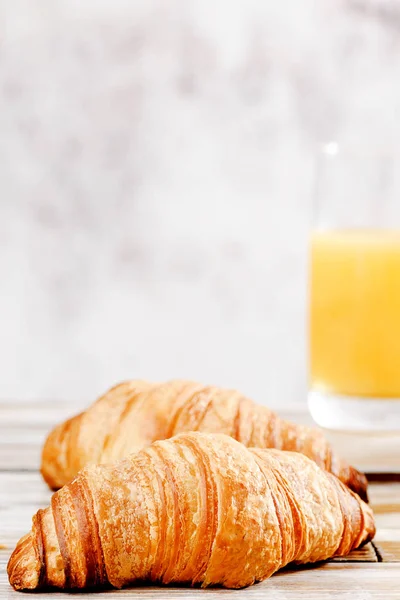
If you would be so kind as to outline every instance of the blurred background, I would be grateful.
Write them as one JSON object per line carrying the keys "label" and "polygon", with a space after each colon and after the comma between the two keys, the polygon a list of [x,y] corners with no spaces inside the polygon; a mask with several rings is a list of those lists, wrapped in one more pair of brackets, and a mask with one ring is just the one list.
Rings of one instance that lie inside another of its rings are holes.
{"label": "blurred background", "polygon": [[124,378],[164,379],[186,377],[237,388],[269,405],[306,401],[306,353],[307,241],[312,214],[315,153],[319,143],[340,137],[368,147],[396,143],[400,138],[400,4],[394,0],[218,0],[0,0],[0,323],[0,398],[92,399],[113,383]]}

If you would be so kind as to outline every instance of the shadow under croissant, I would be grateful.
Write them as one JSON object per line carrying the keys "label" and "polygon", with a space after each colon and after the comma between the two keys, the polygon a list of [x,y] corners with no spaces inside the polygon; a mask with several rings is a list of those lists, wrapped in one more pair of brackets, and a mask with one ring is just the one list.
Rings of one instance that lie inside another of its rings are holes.
{"label": "shadow under croissant", "polygon": [[[109,584],[93,587],[87,587],[83,589],[71,589],[65,590],[55,587],[48,586],[35,590],[20,590],[25,594],[36,596],[45,593],[60,593],[81,596],[79,595],[90,593],[94,594],[99,593],[118,592],[120,588],[116,588]],[[195,584],[175,582],[167,584],[152,582],[148,580],[141,581],[137,580],[134,584],[121,588],[123,590],[149,590],[150,588],[171,590],[176,589],[201,589],[201,583]],[[298,572],[312,570],[322,567],[331,561],[327,560],[325,561],[319,561],[312,563],[299,564],[291,563],[280,569],[272,575],[273,579],[280,577],[286,577],[297,574]],[[221,585],[213,585],[202,589],[202,593],[207,594],[207,591],[220,590],[221,592],[234,594],[245,588],[226,588]],[[254,582],[253,586],[264,583],[267,584],[270,578]]]}

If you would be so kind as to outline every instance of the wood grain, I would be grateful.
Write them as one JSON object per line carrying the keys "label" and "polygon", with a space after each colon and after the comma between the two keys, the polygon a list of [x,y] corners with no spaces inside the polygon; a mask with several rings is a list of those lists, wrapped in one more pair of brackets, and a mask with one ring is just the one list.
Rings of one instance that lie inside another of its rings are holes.
{"label": "wood grain", "polygon": [[[156,598],[161,599],[186,598],[190,599],[231,597],[258,600],[269,598],[280,600],[291,600],[296,598],[329,600],[336,597],[342,600],[400,599],[400,482],[373,482],[370,487],[370,499],[375,512],[378,530],[374,546],[370,544],[355,552],[345,559],[337,559],[321,565],[285,569],[268,580],[245,590],[238,591],[214,589],[206,590],[179,588],[158,588],[146,586],[126,590],[104,592],[99,595],[114,599],[128,596],[132,598]],[[6,574],[6,565],[10,554],[19,538],[30,529],[32,516],[36,510],[49,504],[51,493],[41,478],[38,468],[42,443],[51,426],[78,411],[79,407],[68,403],[56,404],[48,402],[26,403],[12,403],[0,402],[0,600],[22,598],[21,594],[13,591],[9,586]],[[66,594],[53,593],[39,595],[50,600]],[[297,421],[306,421],[308,416],[297,409]],[[89,594],[79,594],[79,598],[95,597]]]}

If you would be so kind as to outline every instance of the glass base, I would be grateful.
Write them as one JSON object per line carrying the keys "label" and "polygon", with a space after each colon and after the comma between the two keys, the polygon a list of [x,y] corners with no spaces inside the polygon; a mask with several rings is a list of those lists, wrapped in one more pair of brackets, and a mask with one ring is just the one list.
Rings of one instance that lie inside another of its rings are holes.
{"label": "glass base", "polygon": [[400,432],[400,399],[388,399],[352,397],[331,394],[315,390],[311,390],[308,395],[308,405],[311,414],[316,423],[322,427],[333,430],[363,432]]}

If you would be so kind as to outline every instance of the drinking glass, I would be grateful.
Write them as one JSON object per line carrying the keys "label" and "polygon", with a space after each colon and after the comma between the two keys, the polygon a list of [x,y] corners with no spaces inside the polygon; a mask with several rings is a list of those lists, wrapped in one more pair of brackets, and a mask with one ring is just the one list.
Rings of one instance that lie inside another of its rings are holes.
{"label": "drinking glass", "polygon": [[395,152],[383,148],[347,147],[335,142],[330,142],[322,147],[317,157],[314,198],[314,219],[310,243],[309,373],[309,409],[315,421],[323,427],[345,431],[400,431],[400,163]]}

